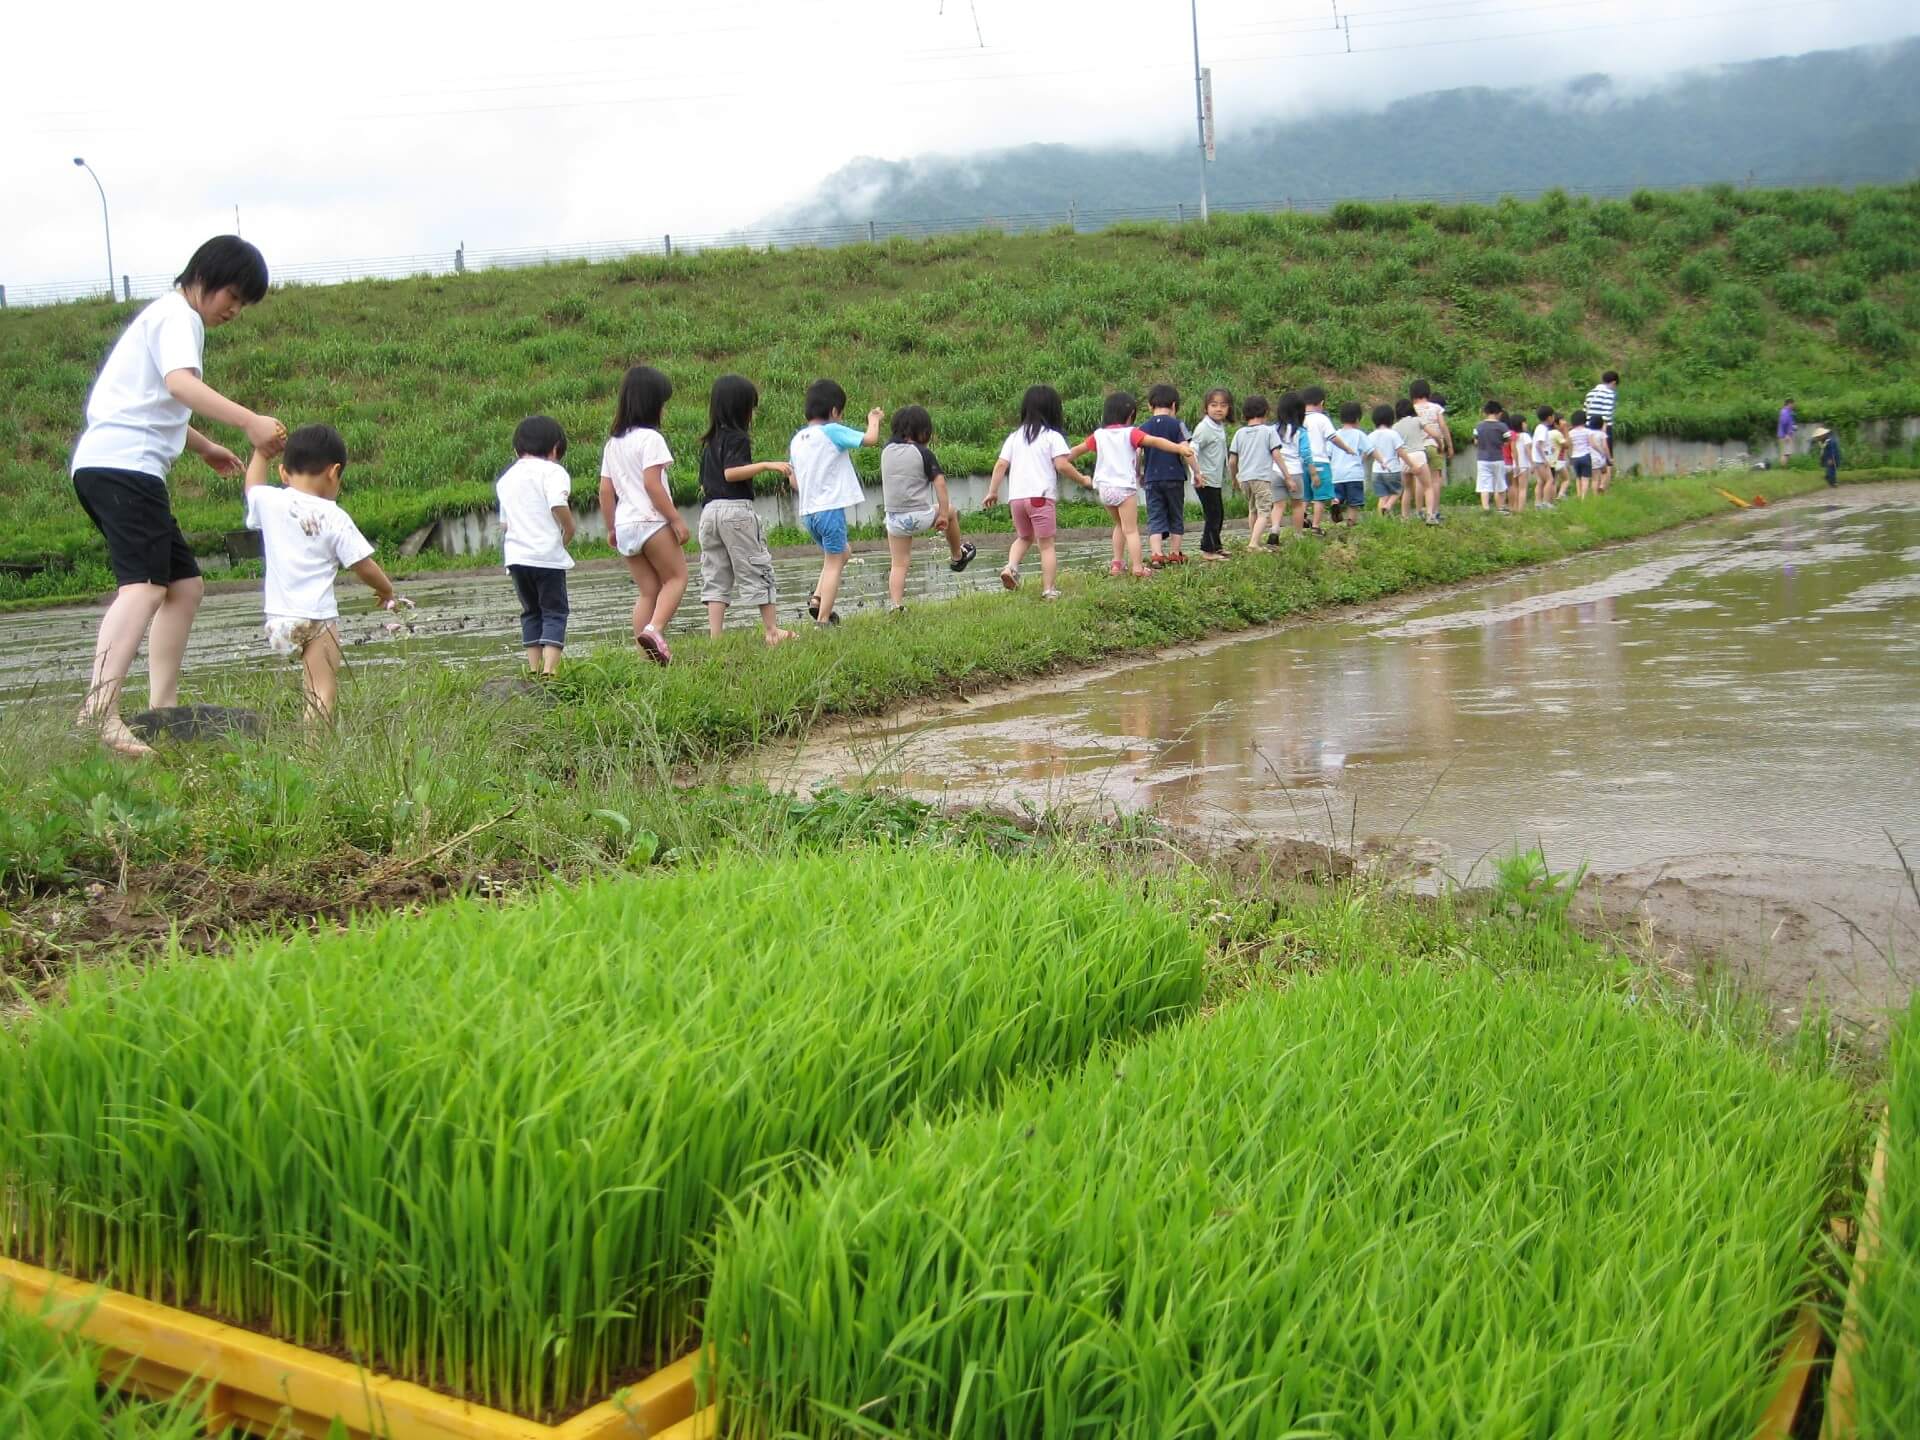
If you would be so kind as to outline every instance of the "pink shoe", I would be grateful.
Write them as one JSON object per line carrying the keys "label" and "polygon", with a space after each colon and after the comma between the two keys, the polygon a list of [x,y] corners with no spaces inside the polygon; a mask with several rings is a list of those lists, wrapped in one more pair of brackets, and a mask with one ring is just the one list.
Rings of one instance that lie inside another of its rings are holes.
{"label": "pink shoe", "polygon": [[1111,561],[1109,573],[1111,577],[1119,577],[1123,572],[1123,567],[1122,562],[1118,560]]}
{"label": "pink shoe", "polygon": [[648,657],[661,666],[668,666],[671,662],[671,652],[663,637],[650,627],[644,628],[637,638],[638,646]]}

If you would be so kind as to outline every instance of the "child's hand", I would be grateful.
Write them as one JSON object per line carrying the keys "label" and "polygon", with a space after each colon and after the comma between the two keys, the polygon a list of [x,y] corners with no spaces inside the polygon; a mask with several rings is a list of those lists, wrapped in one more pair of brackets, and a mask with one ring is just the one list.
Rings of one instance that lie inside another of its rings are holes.
{"label": "child's hand", "polygon": [[1194,445],[1190,443],[1183,443],[1179,448],[1179,453],[1182,457],[1190,460],[1196,457],[1196,449]]}
{"label": "child's hand", "polygon": [[384,611],[392,612],[411,611],[415,608],[414,602],[407,598],[396,593],[379,602],[379,608]]}
{"label": "child's hand", "polygon": [[794,468],[789,462],[770,462],[774,470],[783,476],[791,483],[795,482],[795,475]]}
{"label": "child's hand", "polygon": [[886,412],[882,407],[875,406],[868,412],[868,421],[870,426],[876,426],[885,418]]}
{"label": "child's hand", "polygon": [[683,520],[676,516],[669,524],[669,529],[675,543],[683,547],[689,542],[690,532]]}
{"label": "child's hand", "polygon": [[992,493],[989,493],[982,498],[981,507],[984,510],[990,510],[996,507],[999,503],[998,496]]}
{"label": "child's hand", "polygon": [[275,443],[284,444],[287,434],[286,426],[273,417],[255,414],[243,427],[243,431],[250,445],[260,449]]}
{"label": "child's hand", "polygon": [[[201,459],[217,474],[228,477],[244,474],[245,466],[233,452],[225,447],[214,444],[201,453]],[[276,454],[277,450],[265,451],[269,455]]]}

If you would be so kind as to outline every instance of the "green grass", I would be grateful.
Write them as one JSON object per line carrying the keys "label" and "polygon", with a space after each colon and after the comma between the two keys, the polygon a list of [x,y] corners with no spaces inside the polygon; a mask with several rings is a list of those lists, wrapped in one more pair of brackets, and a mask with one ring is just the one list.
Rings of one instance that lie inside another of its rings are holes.
{"label": "green grass", "polygon": [[[1215,566],[1192,565],[1137,584],[1069,573],[1063,601],[1042,605],[1033,591],[969,595],[897,617],[866,616],[769,652],[749,633],[678,640],[671,669],[646,666],[622,647],[580,654],[563,672],[552,704],[477,694],[484,674],[417,663],[348,673],[338,736],[309,738],[298,727],[299,698],[291,678],[233,671],[190,680],[190,699],[257,705],[270,721],[266,741],[171,749],[158,763],[131,768],[110,761],[70,734],[67,702],[10,705],[0,720],[0,896],[121,880],[129,868],[168,867],[154,882],[170,915],[211,889],[208,872],[274,878],[335,862],[356,878],[374,861],[431,864],[455,873],[504,863],[566,873],[628,864],[634,832],[652,836],[654,851],[702,852],[734,832],[770,841],[793,824],[788,801],[707,787],[684,795],[668,787],[772,740],[803,735],[822,720],[863,715],[1406,591],[1553,560],[1729,509],[1708,476],[1621,486],[1604,499],[1501,521],[1461,512],[1439,530],[1368,519],[1350,543],[1296,544]],[[1819,486],[1819,477],[1794,470],[1769,479],[1775,497]]]}
{"label": "green grass", "polygon": [[1892,1440],[1920,1433],[1920,1002],[1915,1002],[1895,1031],[1890,1047],[1887,1167],[1879,1214],[1881,1250],[1873,1259],[1862,1294],[1862,1353],[1856,1364],[1858,1433],[1867,1440]]}
{"label": "green grass", "polygon": [[[845,384],[854,407],[929,404],[942,457],[954,474],[986,470],[1030,382],[1060,387],[1073,429],[1094,426],[1105,390],[1173,379],[1193,406],[1208,385],[1270,390],[1319,381],[1339,400],[1388,398],[1416,374],[1432,378],[1464,427],[1482,397],[1573,406],[1605,365],[1625,372],[1621,431],[1719,438],[1767,436],[1780,400],[1794,394],[1805,417],[1841,421],[1920,413],[1920,389],[1902,368],[1920,320],[1920,186],[1852,190],[1643,193],[1626,202],[1550,197],[1493,206],[1346,206],[1332,215],[1223,215],[1207,226],[1122,225],[1096,235],[970,235],[827,251],[733,252],[286,290],[208,339],[207,378],[225,393],[293,423],[324,420],[341,427],[353,455],[343,500],[370,537],[391,543],[439,514],[487,507],[517,419],[544,410],[568,426],[577,494],[591,494],[618,375],[639,359],[664,367],[679,389],[666,419],[680,493],[690,495],[709,382],[737,369],[761,385],[757,453],[782,454],[810,379],[829,374]],[[0,314],[0,497],[11,519],[0,556],[97,556],[98,543],[65,482],[65,464],[95,371],[134,307],[81,303]],[[208,540],[240,522],[238,486],[187,460],[173,477],[182,525]]]}
{"label": "green grass", "polygon": [[0,1433],[18,1440],[199,1440],[205,1433],[198,1408],[184,1401],[167,1404],[120,1401],[102,1392],[103,1373],[99,1356],[90,1346],[47,1327],[39,1312],[17,1310],[0,1295]]}
{"label": "green grass", "polygon": [[33,1014],[0,1052],[0,1173],[9,1177],[0,1227],[21,1258],[159,1300],[184,1303],[304,1344],[339,1347],[372,1366],[535,1416],[576,1409],[691,1347],[704,1283],[699,1251],[726,1207],[796,1164],[884,1135],[902,1109],[991,1097],[1011,1075],[1077,1062],[1105,1041],[1144,1030],[1195,1006],[1204,958],[1186,919],[1060,866],[1005,866],[977,853],[872,849],[776,863],[740,855],[652,880],[550,889],[524,908],[455,902],[428,915],[247,947],[230,961],[178,958],[145,974],[76,972],[67,998]]}
{"label": "green grass", "polygon": [[1017,1086],[994,1112],[918,1123],[757,1210],[721,1240],[708,1319],[729,1435],[958,1437],[1375,1435],[1748,1436],[1772,1388],[1771,1367],[1793,1309],[1815,1285],[1820,1230],[1860,1139],[1843,1085],[1771,1063],[1740,1044],[1651,1015],[1615,990],[1568,977],[1404,962],[1387,946],[1089,1063],[1077,1076]]}

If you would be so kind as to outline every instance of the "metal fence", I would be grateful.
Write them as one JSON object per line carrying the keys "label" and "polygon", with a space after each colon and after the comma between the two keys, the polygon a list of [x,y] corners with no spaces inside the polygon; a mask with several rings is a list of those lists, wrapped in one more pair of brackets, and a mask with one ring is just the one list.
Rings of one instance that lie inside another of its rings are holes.
{"label": "metal fence", "polygon": [[[1082,209],[1072,204],[1056,210],[924,220],[871,220],[816,227],[739,230],[687,235],[675,234],[600,243],[471,251],[463,244],[451,251],[275,267],[272,278],[277,285],[323,285],[363,279],[394,279],[577,262],[609,261],[635,256],[667,256],[711,250],[824,248],[990,230],[1006,233],[1031,233],[1063,228],[1092,233],[1121,223],[1181,223],[1198,219],[1198,206],[1176,203],[1154,206]],[[1213,203],[1213,213],[1327,212],[1340,203],[1491,204],[1506,198],[1533,200],[1555,189],[1571,195],[1599,199],[1624,197],[1642,189],[1695,190],[1726,183],[1748,190],[1903,183],[1876,175],[1755,177],[1661,186],[1625,184],[1443,192],[1271,198]],[[106,287],[97,280],[8,287],[0,284],[0,307],[27,307],[101,297]],[[120,300],[157,297],[172,285],[171,273],[119,276]]]}

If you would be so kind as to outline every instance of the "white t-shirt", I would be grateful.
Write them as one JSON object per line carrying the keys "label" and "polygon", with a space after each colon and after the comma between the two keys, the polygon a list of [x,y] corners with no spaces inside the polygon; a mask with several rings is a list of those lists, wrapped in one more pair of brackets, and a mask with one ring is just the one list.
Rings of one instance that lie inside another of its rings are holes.
{"label": "white t-shirt", "polygon": [[791,438],[789,457],[798,487],[798,512],[801,516],[857,506],[865,496],[848,452],[864,444],[864,432],[838,422],[806,425]]}
{"label": "white t-shirt", "polygon": [[264,612],[268,618],[333,619],[339,614],[333,586],[338,572],[372,556],[374,548],[336,502],[270,483],[246,490],[246,526],[261,532],[265,562]]}
{"label": "white t-shirt", "polygon": [[1426,448],[1436,450],[1442,449],[1441,435],[1445,427],[1445,409],[1429,399],[1413,401],[1415,415],[1421,422],[1427,433]]}
{"label": "white t-shirt", "polygon": [[1324,411],[1309,411],[1305,415],[1301,429],[1310,448],[1311,458],[1316,465],[1330,463],[1333,459],[1336,449],[1329,443],[1336,430],[1334,424]]}
{"label": "white t-shirt", "polygon": [[1009,499],[1057,498],[1058,478],[1054,460],[1069,454],[1071,448],[1059,431],[1043,429],[1032,441],[1028,441],[1024,429],[1017,429],[1005,439],[998,458],[1008,463]]}
{"label": "white t-shirt", "polygon": [[[1140,490],[1140,483],[1136,468],[1136,459],[1144,431],[1129,423],[1099,429],[1088,437],[1095,449],[1096,461],[1093,478],[1096,487]],[[1049,466],[1049,474],[1057,474]],[[1003,446],[1002,456],[1008,454]]]}
{"label": "white t-shirt", "polygon": [[1593,442],[1597,433],[1583,426],[1575,426],[1569,431],[1570,453],[1571,459],[1590,458],[1595,454]]}
{"label": "white t-shirt", "polygon": [[1542,465],[1552,465],[1554,458],[1554,442],[1558,433],[1544,422],[1540,422],[1533,431],[1533,444],[1535,463]]}
{"label": "white t-shirt", "polygon": [[569,503],[570,477],[562,465],[534,456],[522,456],[497,479],[496,491],[503,528],[503,564],[567,570],[575,563],[566,550],[562,529],[551,511]]}
{"label": "white t-shirt", "polygon": [[177,290],[153,302],[136,317],[113,347],[91,390],[86,407],[87,427],[74,450],[71,470],[93,467],[134,471],[163,480],[184,449],[192,411],[169,394],[164,377],[177,370],[201,371],[205,322]]}
{"label": "white t-shirt", "polygon": [[[656,429],[637,427],[608,441],[603,452],[601,477],[611,481],[616,495],[616,525],[623,530],[634,524],[658,524],[665,518],[647,493],[644,483],[645,472],[656,466],[669,467],[673,458],[663,436]],[[667,478],[664,472],[660,480],[665,487]]]}
{"label": "white t-shirt", "polygon": [[1276,427],[1275,449],[1279,465],[1284,475],[1297,478],[1301,474],[1298,447],[1299,428],[1289,424],[1283,429]]}
{"label": "white t-shirt", "polygon": [[1367,438],[1374,457],[1376,470],[1385,473],[1400,473],[1404,469],[1399,453],[1402,443],[1400,435],[1390,427],[1381,426],[1374,429]]}

